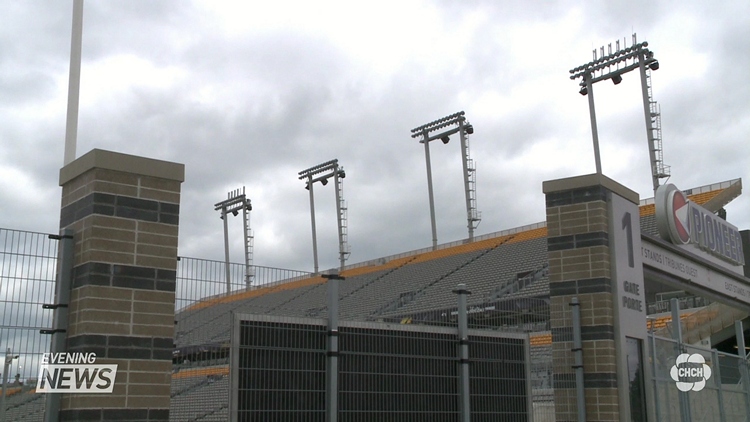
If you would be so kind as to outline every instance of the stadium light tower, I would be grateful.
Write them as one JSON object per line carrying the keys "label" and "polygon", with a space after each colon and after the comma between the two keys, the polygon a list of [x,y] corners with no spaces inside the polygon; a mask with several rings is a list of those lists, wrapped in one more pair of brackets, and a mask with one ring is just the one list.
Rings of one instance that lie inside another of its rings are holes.
{"label": "stadium light tower", "polygon": [[345,261],[350,253],[349,247],[347,243],[347,210],[343,198],[343,180],[346,176],[344,169],[338,164],[338,160],[334,159],[318,165],[306,169],[298,173],[300,180],[306,180],[305,188],[309,191],[311,216],[312,234],[314,265],[314,273],[319,273],[314,204],[314,191],[313,186],[315,182],[320,182],[323,186],[327,185],[329,179],[333,177],[336,188],[335,192],[337,213],[340,263],[340,269],[343,270]]}
{"label": "stadium light tower", "polygon": [[241,191],[238,189],[232,191],[227,194],[227,199],[221,202],[215,204],[215,210],[222,212],[220,217],[223,221],[224,234],[226,283],[227,285],[227,293],[231,292],[231,281],[229,257],[228,222],[226,217],[230,213],[236,217],[241,209],[243,216],[243,226],[245,238],[245,281],[247,290],[251,288],[254,272],[252,268],[253,252],[253,237],[249,223],[250,217],[249,213],[252,209],[251,200],[246,197],[244,185]]}
{"label": "stadium light tower", "polygon": [[669,177],[669,167],[664,165],[663,160],[661,138],[660,115],[656,102],[652,100],[650,78],[650,70],[659,70],[659,63],[654,57],[654,53],[649,50],[647,42],[637,43],[636,34],[633,34],[631,47],[625,47],[626,43],[625,38],[621,49],[620,40],[616,40],[614,52],[610,42],[606,55],[604,45],[600,48],[597,55],[597,49],[593,49],[593,61],[570,70],[570,80],[581,78],[579,94],[588,95],[596,168],[597,173],[601,174],[601,165],[599,152],[598,135],[594,105],[593,84],[603,80],[610,79],[617,86],[622,80],[622,75],[636,69],[640,69],[642,96],[648,141],[653,187],[655,191],[659,184],[659,179]]}
{"label": "stadium light tower", "polygon": [[459,112],[439,119],[411,130],[413,139],[421,137],[419,142],[424,144],[426,164],[432,235],[433,250],[437,248],[437,237],[430,157],[429,142],[439,139],[446,145],[449,141],[452,134],[459,133],[461,145],[464,185],[466,201],[468,234],[470,243],[473,239],[473,234],[481,219],[480,213],[476,209],[475,169],[469,155],[468,135],[474,134],[473,126],[464,118],[464,111]]}

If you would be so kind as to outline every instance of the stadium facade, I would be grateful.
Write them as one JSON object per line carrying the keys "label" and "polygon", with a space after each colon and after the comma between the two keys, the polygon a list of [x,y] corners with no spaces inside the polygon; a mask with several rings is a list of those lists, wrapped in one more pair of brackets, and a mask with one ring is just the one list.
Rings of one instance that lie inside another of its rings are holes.
{"label": "stadium facade", "polygon": [[[179,275],[177,251],[179,192],[185,169],[180,165],[94,149],[62,170],[63,204],[61,227],[72,231],[75,244],[66,351],[96,352],[103,362],[120,365],[112,395],[59,394],[60,420],[330,420],[328,370],[332,355],[338,362],[337,416],[342,420],[460,420],[463,406],[470,406],[472,420],[577,420],[583,408],[587,420],[673,420],[707,411],[722,418],[702,420],[740,420],[750,407],[746,359],[730,355],[745,344],[745,330],[737,331],[750,312],[749,235],[725,222],[724,207],[742,192],[740,179],[680,191],[693,207],[682,211],[677,194],[668,194],[671,215],[695,214],[693,221],[662,217],[665,200],[661,195],[641,201],[636,193],[600,174],[544,182],[547,221],[422,250],[402,253],[345,267],[334,299],[327,300],[329,279],[318,274],[302,275],[255,288],[181,302],[181,289],[192,289],[193,280]],[[716,376],[700,380],[670,379],[671,366],[683,370],[678,351],[699,355]],[[697,242],[664,239],[665,230],[678,230],[680,220]],[[11,406],[20,421],[42,402],[28,399]],[[468,402],[463,402],[459,381],[463,364],[469,365]],[[458,336],[457,321],[464,308],[468,317],[468,336]],[[457,306],[457,285],[471,292],[466,308]],[[677,389],[689,381],[691,388],[710,381],[704,392]],[[333,331],[329,325],[331,308],[341,323]],[[458,358],[463,346],[468,347],[468,359]],[[331,347],[332,336],[338,341],[334,354]]]}

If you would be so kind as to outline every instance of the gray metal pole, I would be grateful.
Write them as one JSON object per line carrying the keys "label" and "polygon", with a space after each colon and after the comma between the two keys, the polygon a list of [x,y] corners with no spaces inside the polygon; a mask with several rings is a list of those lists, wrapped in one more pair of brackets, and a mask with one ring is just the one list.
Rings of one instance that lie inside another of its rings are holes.
{"label": "gray metal pole", "polygon": [[[681,327],[679,300],[673,297],[670,301],[672,322],[673,338],[676,342],[675,351],[677,357],[683,352],[683,343]],[[692,422],[690,406],[688,399],[687,392],[678,391],[680,407],[681,421],[686,422]]]}
{"label": "gray metal pole", "polygon": [[590,115],[594,152],[595,157],[596,173],[598,174],[602,174],[599,146],[598,133],[595,110],[593,91],[593,85],[591,81],[592,77],[591,73],[587,73],[584,77],[586,85]]}
{"label": "gray metal pole", "polygon": [[470,422],[470,398],[469,381],[470,377],[469,368],[469,357],[467,303],[467,295],[471,293],[467,289],[465,284],[461,283],[457,287],[453,292],[458,294],[458,306],[457,310],[458,316],[458,330],[459,346],[458,354],[459,368],[460,422]]}
{"label": "gray metal pole", "polygon": [[657,369],[657,362],[656,343],[654,335],[654,325],[655,319],[651,319],[651,326],[650,330],[648,334],[650,342],[651,355],[652,373],[653,384],[654,392],[654,410],[657,418],[659,418],[660,413],[659,398],[658,390]]}
{"label": "gray metal pole", "polygon": [[64,166],[76,159],[77,126],[78,122],[80,81],[82,48],[83,0],[74,0],[73,9],[69,82],[67,111],[66,130],[64,153]]}
{"label": "gray metal pole", "polygon": [[437,250],[437,234],[433,190],[430,158],[429,145],[429,136],[426,130],[423,133],[423,140],[425,147],[426,166],[430,211],[432,235],[432,244],[433,250]]}
{"label": "gray metal pole", "polygon": [[724,406],[721,377],[719,358],[718,353],[716,349],[712,349],[713,373],[712,379],[715,380],[717,388],[717,406],[719,410],[720,422],[726,422],[726,415]]}
{"label": "gray metal pole", "polygon": [[468,155],[466,145],[466,135],[464,129],[464,118],[459,118],[459,128],[461,152],[462,158],[463,178],[465,191],[465,195],[467,215],[468,237],[469,242],[473,242],[474,233],[473,220],[471,210],[471,203],[468,168]]}
{"label": "gray metal pole", "polygon": [[230,264],[229,251],[228,228],[228,218],[226,206],[222,206],[222,216],[224,232],[225,261],[226,292],[228,295],[231,291],[231,285]]}
{"label": "gray metal pole", "polygon": [[[59,252],[59,263],[54,307],[53,322],[53,327],[50,351],[54,353],[66,352],[66,346],[68,323],[68,306],[70,302],[70,294],[72,279],[74,256],[74,231],[71,229],[65,229],[60,237]],[[57,422],[59,417],[61,394],[57,393],[47,394],[44,418],[44,422]]]}
{"label": "gray metal pole", "polygon": [[739,361],[740,369],[739,367],[743,387],[745,394],[745,401],[746,417],[750,420],[750,371],[748,370],[747,355],[745,351],[744,329],[742,321],[735,321],[735,332],[738,348],[738,355],[743,358]]}
{"label": "gray metal pole", "polygon": [[650,164],[652,176],[652,183],[654,192],[659,186],[658,170],[656,167],[655,141],[653,133],[653,123],[651,118],[650,105],[650,100],[648,92],[647,78],[644,53],[642,50],[639,54],[639,66],[641,82],[642,99],[644,110],[644,114],[646,126],[649,151]]}
{"label": "gray metal pole", "polygon": [[328,277],[327,287],[328,299],[327,297],[328,317],[328,334],[326,378],[326,422],[336,422],[338,414],[338,355],[339,351],[338,344],[338,311],[339,293],[338,284],[341,277],[337,275],[332,275]]}
{"label": "gray metal pole", "polygon": [[308,186],[310,202],[311,218],[312,233],[312,237],[314,264],[314,272],[316,275],[319,271],[317,246],[316,229],[315,216],[314,201],[313,184],[312,177],[311,174],[308,178]]}
{"label": "gray metal pole", "polygon": [[338,165],[334,165],[333,174],[335,186],[335,195],[337,218],[338,237],[339,243],[340,267],[340,271],[344,270],[346,256],[345,255],[343,235],[343,225],[341,203],[341,195],[339,182]]}
{"label": "gray metal pole", "polygon": [[582,341],[580,304],[577,297],[573,297],[569,305],[572,306],[573,342],[574,362],[573,368],[575,372],[576,388],[577,422],[586,422],[584,379],[583,356]]}

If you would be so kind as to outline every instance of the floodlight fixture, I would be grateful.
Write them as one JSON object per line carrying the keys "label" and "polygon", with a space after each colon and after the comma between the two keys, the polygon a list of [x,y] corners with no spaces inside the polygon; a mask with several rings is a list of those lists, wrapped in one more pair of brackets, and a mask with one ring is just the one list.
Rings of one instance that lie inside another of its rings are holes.
{"label": "floodlight fixture", "polygon": [[343,199],[343,187],[342,180],[346,175],[343,167],[339,166],[337,158],[298,172],[299,180],[305,180],[305,189],[309,191],[311,216],[312,236],[314,264],[314,273],[319,273],[314,203],[314,191],[313,186],[315,182],[319,182],[324,186],[328,184],[328,179],[333,178],[336,186],[336,202],[338,227],[340,266],[343,271],[345,261],[350,253],[347,241],[347,210],[346,205]]}
{"label": "floodlight fixture", "polygon": [[434,200],[429,147],[429,142],[440,139],[444,145],[449,143],[451,135],[458,133],[461,141],[463,172],[466,200],[469,241],[473,241],[473,232],[481,219],[476,209],[475,169],[472,161],[469,157],[468,135],[474,134],[474,128],[465,118],[465,111],[460,111],[415,128],[411,130],[411,138],[422,138],[418,141],[425,145],[425,157],[427,176],[433,249],[437,249],[437,235]]}
{"label": "floodlight fixture", "polygon": [[251,288],[254,275],[254,271],[252,267],[253,245],[254,240],[250,226],[250,217],[249,213],[252,209],[251,201],[246,195],[244,185],[241,190],[238,189],[228,192],[227,199],[215,204],[215,210],[220,211],[220,217],[223,221],[224,231],[225,263],[225,272],[227,293],[231,292],[231,277],[229,257],[228,222],[226,216],[230,213],[234,216],[238,216],[241,210],[243,214],[243,226],[245,250],[245,278],[246,290]]}
{"label": "floodlight fixture", "polygon": [[580,79],[579,90],[580,95],[588,96],[596,169],[597,174],[601,174],[601,167],[593,93],[593,84],[610,78],[615,85],[621,84],[623,74],[640,68],[643,101],[652,171],[652,179],[654,191],[659,185],[659,178],[668,177],[668,172],[664,170],[663,162],[656,157],[656,152],[661,150],[660,145],[656,145],[657,141],[661,142],[654,133],[653,119],[656,112],[653,108],[655,103],[651,98],[648,69],[653,70],[659,69],[659,63],[654,57],[654,53],[648,49],[648,42],[637,43],[636,34],[633,33],[631,47],[626,47],[627,42],[623,38],[623,48],[620,47],[620,40],[616,41],[614,50],[611,42],[608,46],[606,55],[604,46],[593,50],[593,57],[592,61],[569,70],[571,80]]}

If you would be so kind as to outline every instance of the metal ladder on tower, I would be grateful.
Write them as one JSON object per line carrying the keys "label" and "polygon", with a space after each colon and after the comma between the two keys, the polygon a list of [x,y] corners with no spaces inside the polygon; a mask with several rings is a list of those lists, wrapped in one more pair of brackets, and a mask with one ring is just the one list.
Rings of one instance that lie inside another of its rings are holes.
{"label": "metal ladder on tower", "polygon": [[345,202],[343,198],[343,178],[338,176],[338,184],[337,188],[340,193],[339,202],[341,231],[340,250],[342,261],[346,260],[350,254],[350,248],[348,244],[348,226],[347,222],[348,218],[348,210]]}
{"label": "metal ladder on tower", "polygon": [[465,144],[466,148],[465,155],[467,162],[467,172],[469,204],[468,217],[469,224],[471,224],[471,228],[473,229],[477,228],[481,219],[481,213],[477,210],[476,187],[476,169],[474,164],[474,160],[470,158],[470,153],[469,138],[467,135]]}
{"label": "metal ladder on tower", "polygon": [[661,122],[661,116],[660,107],[653,98],[651,79],[651,73],[650,69],[646,69],[646,80],[650,112],[650,116],[652,123],[652,127],[653,147],[655,155],[655,162],[651,164],[654,168],[654,174],[660,179],[670,178],[670,166],[665,166],[663,158],[662,131]]}
{"label": "metal ladder on tower", "polygon": [[249,200],[246,200],[247,202],[244,213],[245,241],[245,253],[246,251],[245,262],[246,266],[245,273],[245,278],[246,288],[251,288],[255,275],[255,269],[253,265],[253,258],[254,238],[250,224]]}

